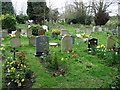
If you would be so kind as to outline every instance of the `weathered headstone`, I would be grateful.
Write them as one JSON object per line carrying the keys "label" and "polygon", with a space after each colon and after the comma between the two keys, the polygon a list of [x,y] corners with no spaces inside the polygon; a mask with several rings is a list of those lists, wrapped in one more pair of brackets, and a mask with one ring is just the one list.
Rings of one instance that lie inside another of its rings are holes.
{"label": "weathered headstone", "polygon": [[13,37],[10,39],[10,43],[12,48],[16,48],[21,46],[21,42],[20,38]]}
{"label": "weathered headstone", "polygon": [[113,29],[112,32],[113,35],[116,35],[117,34],[117,30],[115,29]]}
{"label": "weathered headstone", "polygon": [[7,30],[2,30],[2,38],[6,38],[8,33]]}
{"label": "weathered headstone", "polygon": [[17,38],[19,38],[21,33],[22,32],[16,31],[15,34]]}
{"label": "weathered headstone", "polygon": [[76,29],[75,32],[78,33],[80,32],[80,29]]}
{"label": "weathered headstone", "polygon": [[36,37],[36,52],[35,56],[40,56],[44,54],[42,53],[47,54],[49,53],[49,38],[45,36],[38,36],[40,37]]}
{"label": "weathered headstone", "polygon": [[24,36],[28,37],[27,36],[27,30],[26,29],[22,29],[21,31],[21,35]]}
{"label": "weathered headstone", "polygon": [[102,31],[102,27],[98,27],[98,31],[101,32]]}
{"label": "weathered headstone", "polygon": [[27,36],[28,38],[32,36],[32,31],[33,30],[29,29],[27,31]]}
{"label": "weathered headstone", "polygon": [[36,46],[36,36],[33,36],[29,37],[29,45],[32,46]]}
{"label": "weathered headstone", "polygon": [[62,39],[61,51],[63,52],[72,51],[72,46],[73,40],[71,36],[64,36]]}
{"label": "weathered headstone", "polygon": [[61,36],[66,35],[68,34],[68,30],[62,29],[61,31],[60,29],[60,34]]}
{"label": "weathered headstone", "polygon": [[111,36],[110,35],[107,39],[107,46],[106,44],[107,49],[112,49],[115,44],[115,37]]}
{"label": "weathered headstone", "polygon": [[86,34],[91,34],[91,30],[86,30],[86,32],[85,30]]}
{"label": "weathered headstone", "polygon": [[91,37],[88,41],[88,51],[94,51],[98,43],[98,39],[92,38]]}

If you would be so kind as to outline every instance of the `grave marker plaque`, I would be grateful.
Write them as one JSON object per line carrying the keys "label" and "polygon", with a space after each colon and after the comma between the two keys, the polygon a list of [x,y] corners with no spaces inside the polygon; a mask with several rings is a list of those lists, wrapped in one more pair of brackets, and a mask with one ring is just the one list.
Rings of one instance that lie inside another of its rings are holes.
{"label": "grave marker plaque", "polygon": [[62,38],[62,42],[61,51],[63,52],[72,51],[72,46],[73,40],[71,36],[65,36]]}
{"label": "grave marker plaque", "polygon": [[40,56],[44,54],[42,53],[47,54],[48,54],[49,50],[49,38],[45,36],[38,36],[40,37],[36,37],[36,55],[34,56]]}

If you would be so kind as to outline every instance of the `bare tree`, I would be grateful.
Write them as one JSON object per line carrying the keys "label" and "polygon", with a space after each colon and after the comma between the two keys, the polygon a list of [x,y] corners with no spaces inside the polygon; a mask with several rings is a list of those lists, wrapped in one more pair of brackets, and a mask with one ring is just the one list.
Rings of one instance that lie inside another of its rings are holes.
{"label": "bare tree", "polygon": [[93,11],[95,16],[94,17],[95,25],[101,25],[99,26],[104,25],[108,22],[109,18],[110,20],[109,13],[107,12],[107,8],[113,3],[111,2],[105,2],[105,0],[99,0],[99,2],[98,2],[94,0],[93,0],[92,5]]}

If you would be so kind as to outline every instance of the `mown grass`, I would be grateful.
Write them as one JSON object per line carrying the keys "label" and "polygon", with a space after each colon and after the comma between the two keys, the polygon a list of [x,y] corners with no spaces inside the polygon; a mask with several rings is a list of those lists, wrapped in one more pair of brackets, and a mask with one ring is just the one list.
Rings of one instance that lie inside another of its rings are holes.
{"label": "mown grass", "polygon": [[[36,78],[35,77],[35,82],[32,88],[41,88],[39,87],[46,88],[101,88],[109,88],[109,84],[112,83],[113,80],[115,80],[115,75],[117,72],[117,70],[111,67],[107,67],[103,62],[103,60],[98,58],[97,56],[88,54],[87,48],[87,44],[82,42],[79,38],[75,38],[75,43],[73,46],[73,53],[61,53],[61,46],[57,47],[54,47],[50,46],[49,48],[51,53],[56,52],[58,57],[58,61],[62,59],[60,58],[68,58],[67,66],[67,70],[65,76],[52,77],[47,70],[39,61],[37,57],[34,57],[34,53],[36,52],[36,48],[28,45],[28,38],[24,37],[21,37],[22,46],[16,49],[26,52],[26,57],[28,60],[28,62],[27,62],[29,66],[34,73]],[[91,35],[99,40],[99,44],[106,44],[106,40],[107,36],[105,32],[96,32]],[[14,56],[12,55],[14,54],[9,51],[13,49],[10,46],[10,41],[9,43],[10,38],[9,37],[3,41],[3,44],[5,44],[6,50],[6,55],[9,56]],[[45,34],[49,37],[49,42],[53,42],[61,44],[61,40],[55,40],[52,38],[51,37],[50,32],[51,30],[50,31]],[[75,28],[72,26],[68,25],[64,26],[65,25],[58,25],[63,27],[73,33],[76,28]],[[76,59],[82,62],[81,63],[73,61]],[[76,58],[72,57],[75,53],[77,56]],[[56,28],[55,26],[51,26],[51,29],[54,28]],[[87,68],[87,66],[91,66],[93,68]],[[83,31],[87,29],[82,29]],[[72,34],[75,35],[76,33]],[[76,27],[78,28],[77,25]]]}

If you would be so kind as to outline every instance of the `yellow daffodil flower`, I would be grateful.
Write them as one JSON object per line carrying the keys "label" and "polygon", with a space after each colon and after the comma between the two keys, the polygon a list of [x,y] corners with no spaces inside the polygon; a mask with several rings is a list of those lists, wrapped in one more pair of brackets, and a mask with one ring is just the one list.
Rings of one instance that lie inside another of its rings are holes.
{"label": "yellow daffodil flower", "polygon": [[21,82],[24,82],[25,80],[26,79],[22,79]]}

